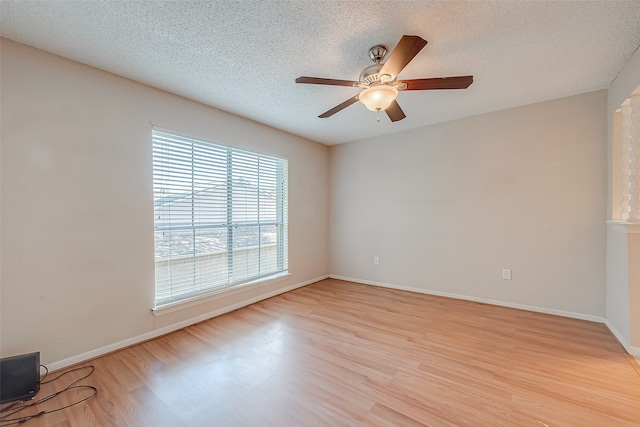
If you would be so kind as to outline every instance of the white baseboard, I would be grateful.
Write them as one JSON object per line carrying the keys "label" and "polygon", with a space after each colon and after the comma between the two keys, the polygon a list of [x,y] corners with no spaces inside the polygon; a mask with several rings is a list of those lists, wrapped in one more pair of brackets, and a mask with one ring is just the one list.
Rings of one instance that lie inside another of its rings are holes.
{"label": "white baseboard", "polygon": [[394,289],[414,292],[457,299],[482,303],[511,308],[519,309],[536,312],[555,315],[601,323],[605,323],[605,318],[603,317],[580,313],[566,311],[514,303],[503,301],[483,298],[463,295],[445,292],[429,290],[386,283],[367,280],[336,275],[329,275],[330,278],[377,286]]}
{"label": "white baseboard", "polygon": [[629,354],[633,356],[640,362],[640,347],[631,346],[626,338],[616,329],[614,325],[610,323],[607,318],[605,324],[613,335],[615,336],[620,343],[625,349]]}
{"label": "white baseboard", "polygon": [[616,338],[625,349],[631,354],[629,350],[629,345],[628,341],[617,329],[614,325],[610,323],[608,319],[605,319],[605,324],[610,331]]}
{"label": "white baseboard", "polygon": [[628,353],[636,358],[640,362],[640,347],[630,346],[628,342],[606,318],[598,316],[540,307],[482,298],[450,293],[423,289],[380,282],[331,274],[329,278],[388,288],[451,298],[476,302],[542,313],[583,320],[591,321],[605,324],[611,332],[617,339]]}
{"label": "white baseboard", "polygon": [[257,302],[328,278],[329,276],[325,275],[303,282],[260,295],[256,297],[244,300],[232,305],[223,307],[214,311],[161,328],[102,347],[46,365],[49,371],[54,371],[104,355],[142,342],[147,341],[189,326],[252,304]]}
{"label": "white baseboard", "polygon": [[512,308],[520,309],[578,319],[604,323],[623,346],[628,353],[632,355],[640,362],[640,347],[629,346],[620,333],[603,317],[526,305],[437,291],[432,291],[423,289],[336,275],[325,275],[257,296],[220,309],[161,328],[74,356],[48,364],[47,367],[51,372],[92,359],[142,342],[147,341],[209,319],[235,310],[265,299],[329,278],[394,289],[483,303]]}

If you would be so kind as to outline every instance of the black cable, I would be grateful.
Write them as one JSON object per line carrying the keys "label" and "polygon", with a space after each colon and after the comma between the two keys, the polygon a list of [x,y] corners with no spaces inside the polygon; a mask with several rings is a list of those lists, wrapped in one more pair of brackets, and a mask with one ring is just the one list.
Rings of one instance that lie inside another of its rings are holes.
{"label": "black cable", "polygon": [[72,385],[86,378],[91,375],[94,371],[96,369],[91,365],[87,365],[85,366],[79,367],[66,371],[51,379],[46,381],[41,381],[40,384],[46,384],[54,381],[58,379],[67,374],[84,369],[91,368],[91,371],[83,377],[73,382]]}
{"label": "black cable", "polygon": [[16,401],[12,403],[3,408],[0,409],[0,413],[1,413],[5,412],[9,410],[15,406],[21,403],[24,403],[21,401]]}
{"label": "black cable", "polygon": [[49,373],[49,372],[48,368],[44,365],[40,364],[40,367],[45,369],[45,374],[40,378],[40,382],[42,385],[43,380],[46,378]]}
{"label": "black cable", "polygon": [[60,391],[50,397],[56,397],[66,392],[76,389],[76,390],[80,389],[91,390],[92,392],[89,396],[70,404],[51,410],[44,410],[32,415],[28,415],[15,418],[4,418],[21,411],[26,408],[34,406],[35,404],[26,405],[12,413],[4,416],[0,423],[1,426],[8,426],[23,423],[34,418],[44,415],[60,411],[84,402],[97,395],[97,389],[93,386],[80,385],[76,386],[71,386]]}
{"label": "black cable", "polygon": [[[49,383],[56,380],[61,377],[70,373],[84,369],[90,368],[90,370],[87,374],[74,381],[62,390],[54,393],[50,395],[28,404],[23,404],[20,408],[15,410],[11,413],[6,415],[0,416],[0,422],[7,417],[21,411],[25,409],[45,402],[55,397],[68,389],[73,387],[74,385],[90,376],[94,372],[95,368],[91,365],[75,368],[64,372],[48,381],[41,382],[41,384],[45,383]],[[15,402],[18,403],[24,403],[22,402]]]}
{"label": "black cable", "polygon": [[[0,413],[9,411],[18,404],[22,404],[19,408],[15,409],[8,413],[0,416],[0,427],[4,427],[23,423],[46,414],[60,411],[84,402],[97,395],[97,388],[93,386],[83,385],[75,385],[87,378],[93,373],[95,369],[93,365],[88,365],[66,371],[47,381],[41,382],[41,384],[49,383],[58,379],[70,373],[85,369],[91,369],[88,373],[71,383],[63,389],[50,395],[28,404],[24,404],[24,402],[16,402],[0,410]],[[12,418],[8,418],[26,409],[33,407],[50,400],[60,395],[74,389],[93,390],[90,395],[80,400],[65,406],[51,410],[44,410],[32,415],[27,415],[20,417]],[[46,378],[49,370],[45,367],[48,370],[43,378]]]}

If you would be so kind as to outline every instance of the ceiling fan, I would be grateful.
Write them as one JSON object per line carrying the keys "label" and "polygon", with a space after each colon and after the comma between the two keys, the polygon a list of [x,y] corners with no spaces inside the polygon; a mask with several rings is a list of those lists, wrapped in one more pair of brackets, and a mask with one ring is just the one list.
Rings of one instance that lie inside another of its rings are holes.
{"label": "ceiling fan", "polygon": [[398,75],[406,66],[420,51],[428,42],[419,36],[403,35],[400,41],[390,55],[386,62],[381,63],[387,53],[387,48],[383,45],[376,45],[369,50],[369,56],[374,64],[365,68],[360,75],[359,81],[355,81],[310,77],[303,76],[296,79],[297,83],[358,87],[363,89],[360,93],[318,116],[320,118],[327,118],[360,100],[371,111],[385,111],[392,122],[403,120],[406,116],[396,100],[399,91],[410,90],[424,90],[465,89],[473,83],[473,76],[463,76],[401,80],[397,79]]}

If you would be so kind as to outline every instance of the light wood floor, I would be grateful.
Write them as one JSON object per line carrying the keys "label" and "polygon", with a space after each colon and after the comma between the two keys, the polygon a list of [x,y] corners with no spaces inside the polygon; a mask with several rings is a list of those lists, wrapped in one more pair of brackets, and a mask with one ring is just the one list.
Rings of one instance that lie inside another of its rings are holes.
{"label": "light wood floor", "polygon": [[[410,426],[640,426],[640,368],[602,324],[333,280],[325,280],[92,361],[97,371],[86,381],[100,389],[97,397],[83,405],[27,422],[27,426]],[[52,390],[49,384],[42,388],[40,396]]]}

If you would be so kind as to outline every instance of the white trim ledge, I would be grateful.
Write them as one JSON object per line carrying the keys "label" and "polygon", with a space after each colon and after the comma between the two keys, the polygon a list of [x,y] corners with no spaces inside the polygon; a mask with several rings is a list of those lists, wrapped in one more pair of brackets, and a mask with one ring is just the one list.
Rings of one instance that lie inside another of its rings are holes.
{"label": "white trim ledge", "polygon": [[156,307],[151,310],[154,316],[160,316],[178,311],[233,295],[242,292],[282,281],[291,276],[290,272],[281,272],[249,282],[196,296],[186,299],[169,303]]}
{"label": "white trim ledge", "polygon": [[608,220],[607,222],[611,227],[612,231],[623,232],[629,234],[640,234],[640,222],[626,222],[622,221]]}
{"label": "white trim ledge", "polygon": [[483,298],[430,290],[419,288],[398,285],[341,276],[329,274],[329,277],[335,279],[388,288],[450,298],[475,302],[505,307],[518,309],[542,313],[549,314],[601,323],[605,323],[605,318],[598,316],[586,314],[546,308]]}
{"label": "white trim ledge", "polygon": [[235,310],[274,296],[294,290],[325,279],[330,276],[326,275],[295,284],[242,301],[232,305],[223,307],[208,313],[192,318],[158,329],[105,346],[77,355],[62,360],[47,364],[47,368],[51,371],[57,370],[111,353],[170,333],[209,319]]}

